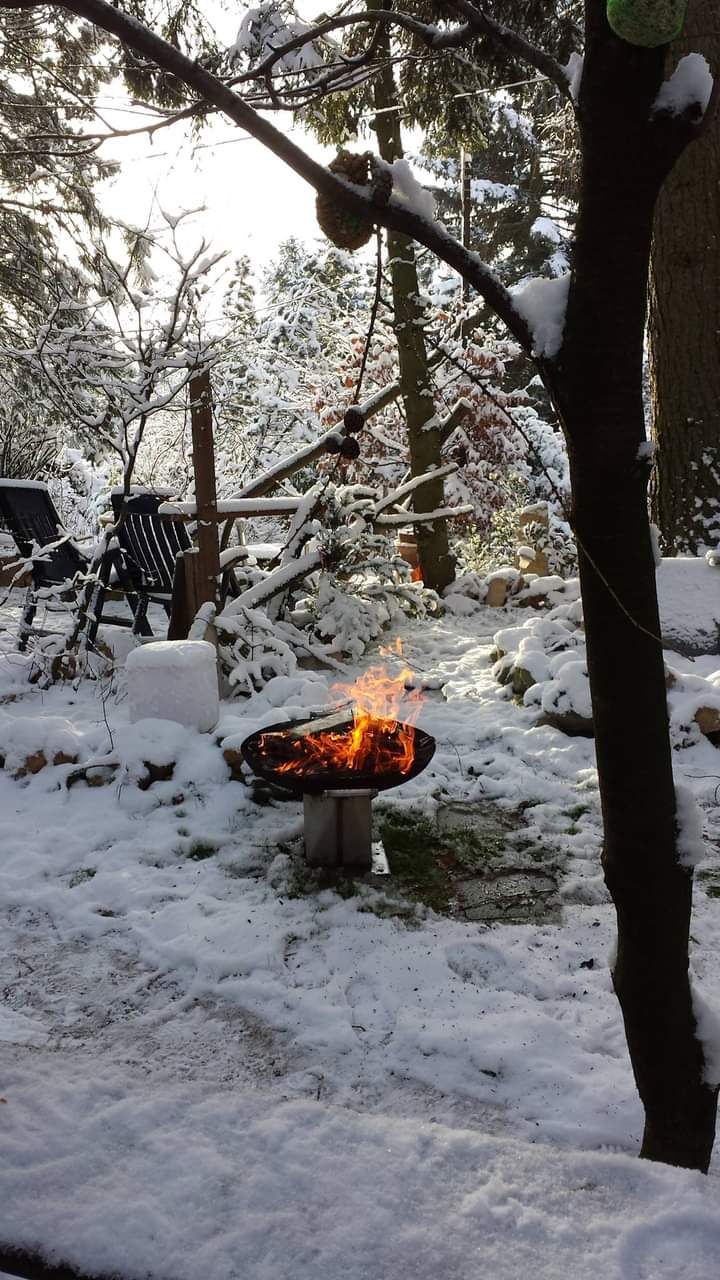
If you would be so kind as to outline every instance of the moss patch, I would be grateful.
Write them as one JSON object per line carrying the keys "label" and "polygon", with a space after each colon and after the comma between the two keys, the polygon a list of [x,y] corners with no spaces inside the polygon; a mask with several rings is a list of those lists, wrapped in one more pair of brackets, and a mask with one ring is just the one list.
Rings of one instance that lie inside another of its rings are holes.
{"label": "moss patch", "polygon": [[379,831],[385,850],[394,884],[401,892],[438,912],[447,913],[457,905],[459,881],[475,875],[487,874],[507,860],[508,850],[507,833],[497,827],[465,825],[444,829],[424,817],[415,817],[405,812],[387,808],[378,814]]}
{"label": "moss patch", "polygon": [[560,918],[555,899],[555,867],[548,865],[547,852],[522,835],[524,823],[517,811],[504,811],[491,804],[467,804],[452,801],[441,807],[435,820],[391,807],[375,806],[375,837],[382,839],[390,874],[352,877],[342,868],[310,868],[305,861],[300,841],[279,846],[276,851],[287,859],[278,888],[286,898],[312,897],[329,889],[343,898],[356,898],[358,910],[402,920],[410,927],[421,920],[426,907],[440,914],[490,923]]}
{"label": "moss patch", "polygon": [[391,808],[376,814],[391,873],[392,884],[401,894],[438,912],[487,923],[559,920],[555,867],[548,863],[546,850],[530,845],[521,835],[523,825],[518,813],[499,809],[492,804],[451,802],[439,808],[436,822]]}
{"label": "moss patch", "polygon": [[199,861],[205,860],[213,856],[217,851],[217,844],[213,842],[200,839],[194,839],[187,850],[186,856],[192,860]]}
{"label": "moss patch", "polygon": [[71,874],[68,887],[73,888],[91,879],[96,875],[96,868],[80,868]]}
{"label": "moss patch", "polygon": [[412,898],[421,902],[439,912],[448,912],[453,896],[453,887],[448,864],[442,860],[448,856],[447,842],[441,838],[433,824],[426,818],[413,818],[406,814],[387,809],[379,817],[379,830],[395,886]]}

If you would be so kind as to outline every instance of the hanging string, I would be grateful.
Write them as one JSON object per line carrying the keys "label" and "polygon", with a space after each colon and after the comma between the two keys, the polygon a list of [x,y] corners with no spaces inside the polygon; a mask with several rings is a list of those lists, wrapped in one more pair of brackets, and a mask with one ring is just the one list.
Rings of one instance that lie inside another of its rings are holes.
{"label": "hanging string", "polygon": [[368,359],[379,307],[381,300],[382,278],[382,228],[378,226],[375,230],[376,240],[376,270],[373,302],[361,360],[360,368],[356,384],[353,403],[359,403],[361,390]]}

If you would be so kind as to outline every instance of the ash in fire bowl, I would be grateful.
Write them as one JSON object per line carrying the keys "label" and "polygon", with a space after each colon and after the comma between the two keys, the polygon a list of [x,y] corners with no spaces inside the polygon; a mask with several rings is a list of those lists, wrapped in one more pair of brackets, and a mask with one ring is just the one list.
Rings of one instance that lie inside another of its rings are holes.
{"label": "ash in fire bowl", "polygon": [[243,755],[254,772],[268,781],[300,794],[318,794],[327,790],[384,790],[399,785],[420,773],[431,760],[435,749],[435,740],[422,730],[393,719],[373,716],[358,708],[350,712],[345,707],[333,715],[317,719],[274,725],[252,735],[242,745]]}

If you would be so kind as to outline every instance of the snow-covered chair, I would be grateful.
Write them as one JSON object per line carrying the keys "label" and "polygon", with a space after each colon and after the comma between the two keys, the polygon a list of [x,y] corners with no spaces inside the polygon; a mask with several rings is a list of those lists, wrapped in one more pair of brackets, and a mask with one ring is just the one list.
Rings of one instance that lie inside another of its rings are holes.
{"label": "snow-covered chair", "polygon": [[[193,546],[186,519],[158,513],[160,505],[167,502],[170,492],[133,487],[127,498],[121,488],[112,490],[111,499],[115,524],[122,518],[117,535],[120,552],[118,570],[134,614],[133,632],[149,637],[154,634],[147,616],[148,607],[151,602],[161,605],[170,619],[172,609],[178,559]],[[223,567],[220,591],[221,598],[239,593],[232,566],[239,556],[248,556],[245,548],[234,549],[234,554]]]}
{"label": "snow-covered chair", "polygon": [[118,542],[121,554],[120,572],[133,609],[133,632],[150,637],[154,633],[147,617],[148,605],[153,602],[161,605],[169,618],[177,558],[193,546],[186,524],[179,520],[161,518],[158,513],[159,505],[172,495],[170,491],[133,487],[127,498],[122,488],[113,489],[110,493],[115,524],[123,517],[118,532]]}
{"label": "snow-covered chair", "polygon": [[[77,604],[77,588],[90,569],[90,558],[73,540],[64,528],[46,484],[38,481],[0,479],[0,522],[12,536],[31,578],[27,591],[18,634],[18,648],[23,651],[27,646],[39,604],[67,610],[67,606]],[[98,578],[89,614],[88,641],[94,643],[102,617],[104,605],[111,578],[116,578],[117,551],[109,549],[103,554],[98,571]],[[131,618],[113,617],[105,620],[115,625],[131,626]]]}

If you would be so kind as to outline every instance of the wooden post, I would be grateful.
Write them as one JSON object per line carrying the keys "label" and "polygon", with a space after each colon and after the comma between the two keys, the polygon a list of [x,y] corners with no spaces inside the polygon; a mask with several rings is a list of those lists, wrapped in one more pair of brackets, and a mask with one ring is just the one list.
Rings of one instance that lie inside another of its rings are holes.
{"label": "wooden post", "polygon": [[197,511],[197,524],[198,564],[192,568],[198,606],[207,601],[217,604],[218,584],[220,571],[217,514],[217,503],[212,416],[212,391],[209,370],[204,370],[193,377],[189,382],[193,462]]}

